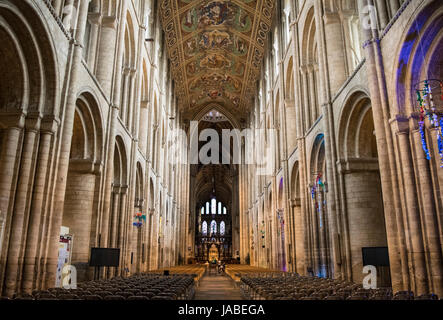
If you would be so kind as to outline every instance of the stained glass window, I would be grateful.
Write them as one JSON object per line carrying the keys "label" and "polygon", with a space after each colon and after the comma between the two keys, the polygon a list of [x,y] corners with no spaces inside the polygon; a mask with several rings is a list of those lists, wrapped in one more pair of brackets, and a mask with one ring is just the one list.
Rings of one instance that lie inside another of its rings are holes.
{"label": "stained glass window", "polygon": [[206,202],[206,214],[209,214],[209,202]]}
{"label": "stained glass window", "polygon": [[201,211],[202,216],[205,212],[204,207],[202,207],[201,210]]}
{"label": "stained glass window", "polygon": [[222,212],[222,206],[221,202],[218,202],[218,211],[217,209],[218,212],[216,213],[221,214]]}
{"label": "stained glass window", "polygon": [[215,235],[217,232],[217,224],[215,220],[212,220],[210,227],[210,231],[211,235]]}
{"label": "stained glass window", "polygon": [[212,214],[216,214],[216,199],[212,199],[211,202],[211,212]]}
{"label": "stained glass window", "polygon": [[227,210],[226,207],[223,207],[223,214],[226,215],[227,214]]}
{"label": "stained glass window", "polygon": [[202,235],[206,236],[207,234],[207,222],[205,221],[203,221],[202,226]]}
{"label": "stained glass window", "polygon": [[220,224],[220,235],[223,236],[224,236],[225,232],[225,223],[223,220]]}

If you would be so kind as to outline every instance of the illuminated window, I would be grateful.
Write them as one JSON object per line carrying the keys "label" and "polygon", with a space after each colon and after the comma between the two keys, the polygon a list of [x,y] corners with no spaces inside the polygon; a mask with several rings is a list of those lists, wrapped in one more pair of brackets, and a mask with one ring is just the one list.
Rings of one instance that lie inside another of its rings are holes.
{"label": "illuminated window", "polygon": [[217,232],[217,224],[215,220],[212,220],[210,227],[210,233],[211,235],[215,235]]}
{"label": "illuminated window", "polygon": [[220,224],[220,235],[223,236],[224,236],[225,232],[225,223],[223,220]]}
{"label": "illuminated window", "polygon": [[202,226],[202,235],[205,236],[207,235],[207,222],[205,221],[203,221]]}
{"label": "illuminated window", "polygon": [[209,214],[209,202],[206,202],[206,214]]}
{"label": "illuminated window", "polygon": [[226,215],[227,214],[227,210],[226,207],[223,207],[223,214]]}
{"label": "illuminated window", "polygon": [[221,214],[222,212],[222,206],[221,202],[218,202],[218,211],[217,209],[218,212],[216,213]]}
{"label": "illuminated window", "polygon": [[201,210],[201,211],[202,216],[205,212],[204,207],[202,207]]}
{"label": "illuminated window", "polygon": [[216,199],[212,199],[211,202],[211,212],[212,214],[216,214]]}

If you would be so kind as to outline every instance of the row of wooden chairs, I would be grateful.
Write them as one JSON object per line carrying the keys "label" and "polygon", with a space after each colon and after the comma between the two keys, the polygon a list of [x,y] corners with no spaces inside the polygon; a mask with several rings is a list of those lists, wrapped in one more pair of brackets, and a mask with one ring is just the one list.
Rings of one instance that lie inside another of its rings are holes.
{"label": "row of wooden chairs", "polygon": [[364,289],[362,285],[357,284],[340,280],[314,277],[302,276],[295,273],[284,273],[262,274],[250,274],[241,277],[240,286],[242,293],[246,299],[257,300],[438,300],[438,296],[434,294],[426,294],[415,297],[413,292],[407,291],[400,291],[393,294],[391,288],[368,289]]}
{"label": "row of wooden chairs", "polygon": [[20,300],[187,300],[192,299],[195,294],[195,282],[193,276],[189,275],[176,275],[166,276],[159,274],[140,274],[125,278],[117,277],[112,279],[106,280],[91,281],[79,283],[76,289],[51,288],[47,290],[37,290],[32,292],[32,294],[22,294],[18,295],[13,299]]}
{"label": "row of wooden chairs", "polygon": [[193,265],[177,266],[173,267],[160,269],[148,272],[151,274],[162,274],[166,271],[170,273],[168,274],[175,275],[192,275],[197,284],[199,281],[204,275],[206,271],[207,266],[199,264],[195,264]]}

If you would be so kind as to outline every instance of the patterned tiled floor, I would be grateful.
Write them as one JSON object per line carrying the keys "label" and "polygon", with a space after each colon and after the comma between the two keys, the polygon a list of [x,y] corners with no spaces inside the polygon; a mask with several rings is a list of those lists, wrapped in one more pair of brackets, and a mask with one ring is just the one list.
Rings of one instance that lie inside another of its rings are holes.
{"label": "patterned tiled floor", "polygon": [[236,288],[233,280],[227,275],[213,275],[205,274],[203,278],[200,280],[199,285],[196,289],[195,300],[242,300],[243,298],[240,292],[239,288]]}

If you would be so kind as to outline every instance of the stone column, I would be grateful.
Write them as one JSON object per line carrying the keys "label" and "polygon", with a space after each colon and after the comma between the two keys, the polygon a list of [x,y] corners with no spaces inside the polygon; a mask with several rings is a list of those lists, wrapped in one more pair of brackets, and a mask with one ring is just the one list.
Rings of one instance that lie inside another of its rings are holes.
{"label": "stone column", "polygon": [[376,4],[379,22],[380,29],[384,29],[387,25],[389,21],[387,8],[386,5],[386,0],[376,0]]}
{"label": "stone column", "polygon": [[115,65],[114,61],[115,57],[115,51],[117,36],[117,20],[115,16],[108,16],[102,18],[100,37],[98,48],[98,53],[96,71],[96,75],[97,79],[101,85],[104,92],[107,97],[111,96],[112,81],[113,73],[113,69]]}
{"label": "stone column", "polygon": [[140,110],[140,118],[139,123],[140,121],[139,130],[139,148],[143,155],[147,156],[148,154],[147,146],[148,136],[148,130],[149,126],[148,125],[149,103],[148,101],[141,101]]}
{"label": "stone column", "polygon": [[345,82],[348,76],[346,65],[346,51],[344,45],[343,32],[342,23],[338,12],[326,12],[323,17],[324,23],[324,28],[325,38],[328,40],[325,42],[326,48],[326,66],[329,72],[329,80],[330,95],[332,96],[336,94],[340,88]]}
{"label": "stone column", "polygon": [[[100,232],[103,243],[108,243],[108,238],[110,206],[114,168],[115,136],[115,128],[119,111],[119,107],[121,103],[121,72],[115,72],[114,78],[110,77],[114,84],[112,98],[112,103],[110,106],[112,109],[109,118],[109,128],[106,146],[108,151],[105,164],[106,168],[104,183],[105,189],[103,199],[104,197],[104,202],[103,206]],[[112,57],[112,66],[117,70],[122,70],[124,46],[124,39],[125,35],[124,31],[126,20],[126,8],[129,1],[123,1],[121,6],[120,19],[118,27],[119,29],[118,38],[112,47],[114,52],[116,46],[117,46],[116,55]],[[115,60],[115,68],[114,65],[114,58]]]}
{"label": "stone column", "polygon": [[32,195],[32,204],[28,229],[27,242],[25,250],[24,267],[22,286],[23,292],[27,293],[31,293],[34,288],[34,282],[36,279],[36,274],[38,263],[38,251],[37,253],[39,235],[42,230],[41,221],[42,216],[45,191],[45,187],[47,186],[47,176],[50,150],[51,146],[51,141],[53,137],[55,129],[53,130],[42,130],[40,133],[40,144],[38,156],[38,162],[35,176],[34,189]]}
{"label": "stone column", "polygon": [[399,0],[388,0],[390,1],[390,5],[391,17],[394,17],[399,9],[400,7],[400,5]]}
{"label": "stone column", "polygon": [[101,14],[97,12],[93,12],[95,13],[89,13],[88,16],[88,20],[91,25],[90,38],[90,46],[88,47],[88,51],[87,55],[88,59],[88,65],[90,70],[94,73],[95,68],[96,64],[97,44],[99,33],[100,26],[101,22]]}
{"label": "stone column", "polygon": [[134,117],[137,117],[135,108],[139,104],[134,102],[136,101],[135,97],[135,92],[134,88],[135,88],[136,73],[137,69],[132,69],[131,67],[130,71],[128,89],[128,104],[129,108],[128,113],[128,121],[127,119],[128,127],[129,131],[133,134],[135,134],[134,130],[135,126],[133,122]]}
{"label": "stone column", "polygon": [[52,3],[54,10],[57,14],[58,15],[62,14],[61,13],[61,10],[62,0],[53,0]]}
{"label": "stone column", "polygon": [[304,120],[304,129],[307,130],[311,127],[311,112],[309,95],[308,86],[308,67],[306,66],[302,66],[301,69],[301,77],[303,92],[304,102],[303,100],[304,109],[304,113],[303,117],[300,118]]}
{"label": "stone column", "polygon": [[60,149],[56,185],[57,192],[54,198],[54,205],[51,218],[52,222],[50,233],[49,248],[46,266],[46,276],[45,287],[53,287],[56,280],[56,273],[58,258],[58,251],[60,231],[66,186],[66,179],[68,171],[71,143],[73,133],[74,117],[79,83],[78,79],[82,67],[81,63],[82,57],[83,44],[89,1],[79,1],[79,13],[76,32],[74,37],[73,58],[70,80],[67,86],[69,89],[65,108],[64,108],[62,133],[60,139]]}
{"label": "stone column", "polygon": [[314,77],[314,68],[313,64],[308,66],[307,77],[307,81],[309,81],[305,84],[308,86],[309,91],[310,109],[310,117],[311,125],[314,124],[318,117],[318,106],[316,96],[316,85]]}
{"label": "stone column", "polygon": [[319,232],[320,254],[320,267],[322,276],[329,277],[329,258],[328,251],[329,253],[328,246],[328,230],[327,226],[328,226],[326,215],[326,211],[324,207],[325,205],[325,198],[323,190],[319,190],[318,195],[318,199],[319,213],[318,211],[319,219]]}
{"label": "stone column", "polygon": [[13,208],[11,227],[5,277],[5,286],[4,295],[10,297],[19,290],[17,286],[21,273],[20,256],[23,246],[25,245],[23,236],[25,232],[27,213],[29,188],[32,186],[33,174],[32,170],[35,163],[35,150],[37,141],[36,137],[40,126],[40,119],[27,119],[26,127],[23,142],[23,149],[21,155],[20,169],[18,177],[18,184],[15,196],[14,209]]}
{"label": "stone column", "polygon": [[131,69],[127,67],[124,67],[123,72],[123,76],[122,85],[123,89],[122,93],[120,109],[120,117],[123,123],[127,128],[128,126],[128,107],[130,107],[128,103],[129,93],[129,87],[130,71]]}
{"label": "stone column", "polygon": [[1,156],[0,167],[0,214],[4,217],[4,221],[6,221],[7,214],[9,210],[10,204],[9,206],[10,199],[12,199],[11,195],[12,183],[17,162],[16,160],[22,128],[18,127],[10,127],[5,129],[3,149],[0,155]]}
{"label": "stone column", "polygon": [[305,272],[305,237],[305,233],[302,210],[301,203],[300,199],[296,199],[292,201],[292,205],[294,213],[294,218],[295,240],[295,260],[296,270],[294,270],[302,276]]}
{"label": "stone column", "polygon": [[421,212],[424,229],[424,234],[425,244],[427,249],[428,267],[431,281],[430,285],[431,292],[441,296],[443,293],[443,272],[442,249],[440,242],[440,236],[441,234],[438,229],[437,211],[435,206],[432,179],[430,173],[429,163],[425,156],[421,146],[421,136],[419,131],[415,130],[412,134],[414,144],[416,148],[415,156],[416,170],[418,177],[418,182],[420,187],[421,205],[422,212]]}
{"label": "stone column", "polygon": [[310,213],[311,243],[311,253],[313,257],[312,264],[312,268],[315,276],[319,275],[320,264],[321,260],[320,259],[320,244],[319,225],[317,207],[316,209],[317,193],[314,198],[315,199],[311,199],[311,208]]}
{"label": "stone column", "polygon": [[399,131],[397,135],[399,145],[400,157],[402,160],[402,170],[404,179],[403,186],[405,190],[406,206],[409,228],[410,248],[408,258],[411,262],[412,266],[410,273],[416,286],[412,289],[416,295],[424,294],[429,292],[427,271],[426,266],[426,260],[422,235],[422,227],[416,189],[415,176],[411,154],[410,139],[409,141],[408,131]]}
{"label": "stone column", "polygon": [[[0,252],[0,283],[4,283],[7,255],[8,238],[6,235],[6,227],[10,222],[12,211],[13,207],[11,202],[13,192],[15,192],[15,188],[14,184],[19,166],[17,159],[17,155],[21,146],[21,139],[23,123],[23,117],[18,121],[17,126],[12,126],[4,130],[3,142],[4,142],[1,154],[0,169],[0,215],[2,218],[5,230],[3,232],[5,233]],[[0,292],[2,292],[2,288],[0,288]]]}
{"label": "stone column", "polygon": [[122,186],[120,198],[120,205],[119,220],[117,232],[116,236],[118,240],[117,247],[120,248],[120,268],[121,272],[117,272],[117,274],[124,275],[124,269],[128,263],[128,257],[127,234],[127,224],[129,223],[126,211],[126,202],[128,190],[128,186]]}
{"label": "stone column", "polygon": [[[384,208],[388,242],[389,254],[393,291],[403,290],[405,286],[403,275],[408,272],[406,262],[401,260],[404,255],[404,248],[402,244],[402,236],[399,231],[398,225],[399,224],[396,205],[398,202],[398,195],[392,180],[395,171],[393,167],[395,164],[390,153],[393,152],[392,139],[387,122],[389,115],[387,110],[386,89],[386,85],[384,77],[379,44],[374,38],[379,37],[376,35],[369,34],[370,30],[366,30],[362,38],[367,41],[363,45],[366,57],[366,64],[368,76],[368,83],[371,96],[371,100],[374,120],[374,124],[377,140],[377,147],[379,159],[379,167],[383,192]],[[360,9],[367,5],[366,1],[358,0],[359,7]],[[361,19],[365,19],[362,15]]]}
{"label": "stone column", "polygon": [[109,235],[110,241],[110,245],[113,249],[117,247],[117,243],[118,231],[117,233],[119,223],[120,203],[120,186],[115,184],[114,189],[112,195],[113,199],[112,200],[112,206],[111,227],[111,234]]}

